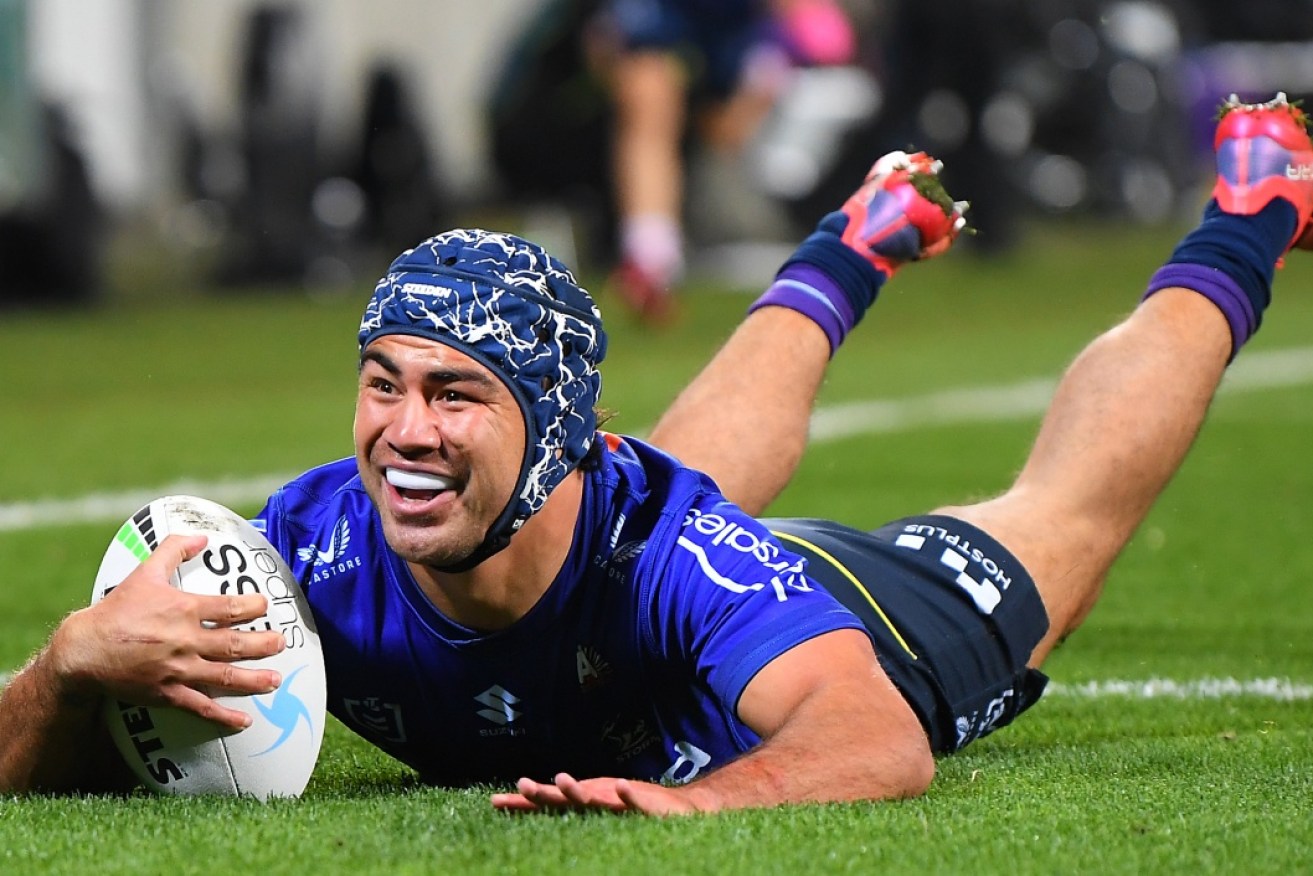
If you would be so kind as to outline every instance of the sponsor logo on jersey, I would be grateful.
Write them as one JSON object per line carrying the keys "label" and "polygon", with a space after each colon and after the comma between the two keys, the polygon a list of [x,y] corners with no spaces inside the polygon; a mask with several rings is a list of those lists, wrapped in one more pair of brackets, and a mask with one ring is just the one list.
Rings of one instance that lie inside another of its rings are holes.
{"label": "sponsor logo on jersey", "polygon": [[576,665],[579,683],[582,690],[586,692],[597,688],[610,678],[612,671],[610,665],[594,647],[581,645],[577,648],[576,657]]}
{"label": "sponsor logo on jersey", "polygon": [[1005,713],[1007,701],[1015,696],[1014,689],[1008,689],[989,702],[983,710],[972,711],[970,715],[959,716],[954,720],[957,736],[957,748],[961,748],[970,742],[992,732]]}
{"label": "sponsor logo on jersey", "polygon": [[618,565],[629,562],[639,556],[643,552],[647,545],[647,540],[639,540],[635,541],[630,541],[618,547],[613,554],[611,560],[612,564]]}
{"label": "sponsor logo on jersey", "polygon": [[625,575],[625,567],[633,560],[643,553],[647,545],[647,540],[633,540],[625,543],[614,549],[609,555],[599,552],[594,559],[594,564],[604,569],[609,580],[622,580]]}
{"label": "sponsor logo on jersey", "polygon": [[403,744],[407,739],[402,719],[401,710],[399,704],[384,702],[378,697],[368,697],[361,699],[344,698],[343,703],[348,720],[359,727],[369,735],[393,744]]}
{"label": "sponsor logo on jersey", "polygon": [[[955,573],[954,581],[973,600],[981,614],[991,615],[1002,599],[1002,593],[1010,587],[1011,579],[995,561],[978,548],[972,546],[970,540],[940,527],[922,524],[908,524],[895,541],[896,546],[918,551],[925,550],[934,538],[935,545],[944,544],[939,562]],[[976,579],[966,571],[971,561],[985,570],[986,576]]]}
{"label": "sponsor logo on jersey", "polygon": [[348,519],[344,513],[333,527],[327,544],[322,550],[314,543],[297,549],[297,558],[303,562],[314,562],[311,583],[318,583],[360,566],[359,556],[345,557],[346,552],[351,543],[351,533]]}
{"label": "sponsor logo on jersey", "polygon": [[674,749],[676,759],[663,775],[662,780],[671,784],[684,784],[695,778],[699,772],[711,763],[711,756],[688,741],[680,741],[675,744]]}
{"label": "sponsor logo on jersey", "polygon": [[511,693],[499,685],[494,685],[473,698],[486,708],[477,710],[476,714],[499,726],[495,729],[486,728],[480,731],[481,736],[506,735],[515,736],[524,734],[524,729],[510,726],[523,716],[523,712],[514,707],[521,702],[520,698]]}
{"label": "sponsor logo on jersey", "polygon": [[603,725],[601,739],[605,745],[615,752],[615,756],[618,761],[630,760],[655,744],[659,742],[659,738],[645,719],[640,718],[627,727],[621,727],[621,718],[618,716]]}
{"label": "sponsor logo on jersey", "polygon": [[265,718],[281,731],[279,737],[269,747],[253,756],[261,756],[277,749],[287,741],[299,726],[302,718],[313,734],[313,721],[309,709],[301,698],[291,691],[296,676],[306,667],[302,666],[290,673],[280,687],[272,696],[268,705],[258,697],[254,699],[254,703]]}
{"label": "sponsor logo on jersey", "polygon": [[618,514],[610,535],[608,544],[609,548],[613,550],[618,542],[624,525],[628,517],[622,512]]}
{"label": "sponsor logo on jersey", "polygon": [[[778,544],[720,515],[691,509],[684,521],[684,528],[676,544],[694,555],[702,571],[711,582],[734,593],[747,593],[769,589],[780,602],[787,601],[790,591],[810,592],[814,589],[805,574],[806,563],[803,559],[786,555]],[[715,566],[710,548],[719,551],[731,550],[754,557],[761,565],[760,580],[744,583],[725,576]]]}

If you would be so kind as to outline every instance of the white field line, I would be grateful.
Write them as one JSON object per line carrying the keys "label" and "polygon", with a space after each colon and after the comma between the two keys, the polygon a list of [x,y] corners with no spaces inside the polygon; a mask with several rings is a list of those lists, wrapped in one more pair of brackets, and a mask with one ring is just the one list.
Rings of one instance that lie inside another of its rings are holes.
{"label": "white field line", "polygon": [[1142,680],[1106,680],[1072,684],[1051,682],[1043,695],[1089,699],[1119,698],[1140,699],[1209,700],[1226,698],[1247,697],[1279,701],[1305,701],[1313,699],[1313,685],[1277,678],[1248,679],[1222,678],[1207,678],[1185,681],[1161,678]]}
{"label": "white field line", "polygon": [[[1057,385],[1057,379],[1040,378],[1011,384],[957,389],[897,400],[876,400],[839,404],[816,410],[812,420],[811,441],[822,442],[866,434],[903,431],[916,427],[1021,420],[1041,415],[1046,409]],[[1223,394],[1271,389],[1313,382],[1313,348],[1293,348],[1285,350],[1258,352],[1242,357],[1229,369],[1221,388]]]}
{"label": "white field line", "polygon": [[48,499],[0,504],[0,531],[17,531],[94,522],[121,522],[141,507],[160,496],[183,494],[201,496],[226,505],[239,505],[261,501],[295,475],[265,475],[248,478],[214,481],[180,481],[155,488],[140,488],[117,492],[99,492],[68,499]]}
{"label": "white field line", "polygon": [[[1045,378],[1009,384],[948,390],[910,398],[846,403],[819,408],[812,417],[811,441],[818,444],[863,434],[896,432],[926,426],[1021,420],[1039,416],[1047,406],[1058,381]],[[182,493],[200,495],[223,504],[238,505],[260,502],[295,474],[287,473],[211,482],[181,481],[159,487],[95,493],[67,499],[41,499],[0,504],[0,533],[93,522],[120,522],[148,502],[162,495]],[[1221,390],[1226,393],[1262,390],[1313,382],[1313,348],[1294,348],[1280,351],[1258,352],[1241,357],[1229,371]]]}

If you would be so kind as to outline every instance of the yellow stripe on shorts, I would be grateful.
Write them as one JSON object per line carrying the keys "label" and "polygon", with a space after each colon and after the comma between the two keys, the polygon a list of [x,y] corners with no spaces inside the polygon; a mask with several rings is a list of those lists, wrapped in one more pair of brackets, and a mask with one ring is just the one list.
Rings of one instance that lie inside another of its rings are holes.
{"label": "yellow stripe on shorts", "polygon": [[855,586],[871,606],[906,653],[914,660],[919,659],[866,588],[843,563],[820,547],[804,539],[789,533],[772,530],[772,534],[783,540],[801,545],[830,564]]}

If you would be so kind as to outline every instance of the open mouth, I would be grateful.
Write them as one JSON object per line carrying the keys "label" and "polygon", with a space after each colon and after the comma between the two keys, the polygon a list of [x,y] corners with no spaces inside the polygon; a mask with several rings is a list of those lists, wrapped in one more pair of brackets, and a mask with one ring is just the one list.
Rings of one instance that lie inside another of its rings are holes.
{"label": "open mouth", "polygon": [[439,475],[423,472],[388,468],[385,473],[386,479],[402,498],[414,501],[426,501],[435,498],[441,493],[454,487],[455,483],[453,479]]}

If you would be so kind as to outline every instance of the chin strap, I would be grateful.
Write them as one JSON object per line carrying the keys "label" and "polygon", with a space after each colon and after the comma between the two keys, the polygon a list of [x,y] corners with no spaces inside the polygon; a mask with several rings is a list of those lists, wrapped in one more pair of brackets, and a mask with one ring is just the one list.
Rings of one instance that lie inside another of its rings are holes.
{"label": "chin strap", "polygon": [[431,567],[441,572],[456,573],[468,571],[507,547],[512,537],[523,525],[527,518],[515,516],[516,499],[512,498],[497,520],[490,527],[481,543],[467,556],[452,563]]}

